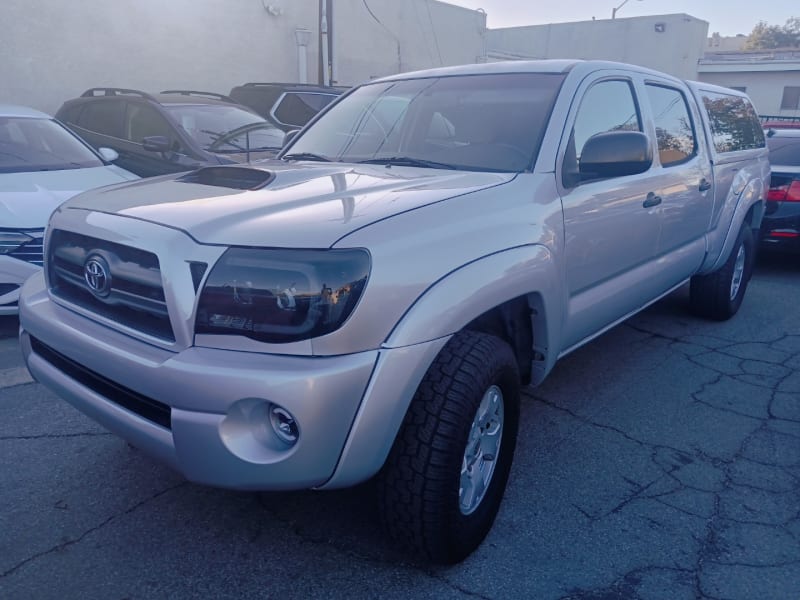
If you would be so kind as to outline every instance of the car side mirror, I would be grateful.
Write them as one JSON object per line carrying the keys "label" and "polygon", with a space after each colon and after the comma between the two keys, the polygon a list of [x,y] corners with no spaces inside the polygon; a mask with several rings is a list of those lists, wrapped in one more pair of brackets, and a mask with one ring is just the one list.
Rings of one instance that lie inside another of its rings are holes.
{"label": "car side mirror", "polygon": [[282,144],[283,148],[287,147],[290,143],[297,135],[301,130],[299,129],[294,129],[287,132],[284,137]]}
{"label": "car side mirror", "polygon": [[142,139],[142,145],[144,150],[154,152],[164,153],[171,150],[171,144],[166,136],[149,136]]}
{"label": "car side mirror", "polygon": [[112,163],[117,160],[119,156],[118,152],[110,148],[106,147],[102,147],[97,150],[102,159],[107,162]]}
{"label": "car side mirror", "polygon": [[653,159],[652,148],[646,135],[640,132],[626,131],[611,131],[597,134],[589,138],[582,149],[579,164],[580,177],[582,181],[638,174],[647,171],[652,164]]}

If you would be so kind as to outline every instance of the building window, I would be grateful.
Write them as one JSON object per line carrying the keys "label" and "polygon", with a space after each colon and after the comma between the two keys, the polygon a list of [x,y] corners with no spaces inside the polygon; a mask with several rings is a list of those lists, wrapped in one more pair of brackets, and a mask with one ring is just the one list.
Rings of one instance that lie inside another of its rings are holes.
{"label": "building window", "polygon": [[785,86],[783,92],[783,96],[781,104],[781,109],[795,110],[800,108],[800,87],[794,86]]}

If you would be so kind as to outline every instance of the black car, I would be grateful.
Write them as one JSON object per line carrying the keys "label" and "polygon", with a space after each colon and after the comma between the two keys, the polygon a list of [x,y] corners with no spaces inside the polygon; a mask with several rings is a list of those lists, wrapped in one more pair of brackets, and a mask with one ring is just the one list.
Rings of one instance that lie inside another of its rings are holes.
{"label": "black car", "polygon": [[273,157],[282,145],[284,132],[248,108],[237,104],[225,95],[188,90],[171,90],[153,95],[141,91],[121,88],[92,88],[83,93],[81,97],[65,102],[56,114],[56,118],[67,125],[94,147],[110,147],[119,153],[118,165],[143,177],[190,170],[206,164],[226,164]]}
{"label": "black car", "polygon": [[765,249],[800,252],[800,129],[768,129],[767,134],[767,144],[770,152],[771,174],[770,188],[767,197],[766,210],[761,229],[761,247]]}
{"label": "black car", "polygon": [[235,101],[254,110],[263,117],[284,131],[301,128],[319,112],[349,88],[307,84],[281,83],[246,83],[231,90],[230,95]]}

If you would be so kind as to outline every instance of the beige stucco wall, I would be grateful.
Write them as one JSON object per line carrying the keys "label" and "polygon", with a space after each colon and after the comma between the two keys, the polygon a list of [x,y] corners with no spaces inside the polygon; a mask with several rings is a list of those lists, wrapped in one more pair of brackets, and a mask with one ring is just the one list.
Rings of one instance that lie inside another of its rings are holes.
{"label": "beige stucco wall", "polygon": [[335,0],[336,8],[334,27],[338,80],[348,85],[381,76],[433,67],[473,63],[482,59],[486,21],[486,13],[469,10],[442,2],[421,0],[369,0],[369,5],[375,15],[386,27],[377,22],[364,7],[363,0]]}
{"label": "beige stucco wall", "polygon": [[[154,92],[169,88],[194,89],[226,93],[234,86],[248,81],[298,81],[299,62],[294,30],[304,27],[312,32],[306,55],[310,83],[319,80],[319,0],[74,0],[0,0],[0,23],[4,24],[0,40],[0,102],[27,105],[53,114],[64,100],[75,97],[90,87],[122,87]],[[409,70],[473,62],[482,54],[486,14],[431,0],[369,0],[368,5],[385,25],[385,29],[369,15],[362,0],[334,0],[330,24],[333,38],[335,74],[340,84],[354,84],[369,78]]]}
{"label": "beige stucco wall", "polygon": [[[697,77],[697,62],[702,56],[707,42],[708,22],[684,14],[673,14],[656,16],[610,19],[489,30],[488,38],[489,58],[567,58],[611,60],[636,64],[666,72],[682,78],[692,79]],[[656,31],[658,24],[663,25],[663,31]]]}

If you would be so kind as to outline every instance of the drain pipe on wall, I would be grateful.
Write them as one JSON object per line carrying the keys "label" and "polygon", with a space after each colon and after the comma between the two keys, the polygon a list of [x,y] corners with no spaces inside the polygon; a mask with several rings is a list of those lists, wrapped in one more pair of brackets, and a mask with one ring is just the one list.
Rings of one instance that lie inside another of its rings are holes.
{"label": "drain pipe on wall", "polygon": [[308,71],[307,50],[311,37],[311,30],[304,28],[297,28],[295,31],[295,35],[297,48],[298,64],[298,83],[308,83]]}
{"label": "drain pipe on wall", "polygon": [[321,5],[320,30],[320,40],[322,55],[322,71],[323,79],[322,83],[325,87],[330,85],[330,72],[329,57],[328,34],[328,25],[327,2],[326,0],[322,0]]}

